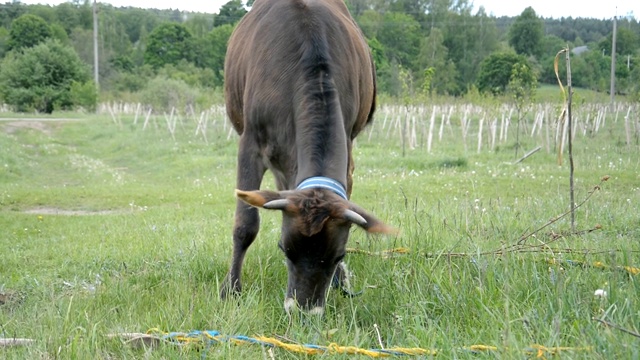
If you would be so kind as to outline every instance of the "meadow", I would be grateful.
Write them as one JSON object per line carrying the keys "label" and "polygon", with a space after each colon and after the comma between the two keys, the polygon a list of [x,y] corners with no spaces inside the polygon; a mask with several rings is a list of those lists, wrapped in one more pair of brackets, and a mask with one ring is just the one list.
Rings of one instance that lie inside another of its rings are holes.
{"label": "meadow", "polygon": [[[347,256],[353,288],[363,294],[350,299],[330,290],[324,317],[289,316],[282,310],[287,272],[278,246],[280,213],[263,211],[260,234],[245,258],[243,295],[225,303],[218,298],[218,287],[228,268],[231,252],[237,136],[231,132],[220,106],[200,114],[150,114],[134,106],[96,115],[58,113],[51,117],[0,113],[0,338],[26,338],[35,340],[31,345],[0,348],[0,357],[8,359],[160,359],[183,358],[232,359],[294,359],[318,356],[227,342],[208,347],[167,344],[143,348],[111,334],[203,330],[215,330],[227,335],[267,336],[295,344],[339,345],[363,348],[418,348],[438,350],[437,357],[466,359],[550,356],[552,352],[531,350],[536,345],[555,351],[560,358],[640,358],[639,338],[611,325],[637,333],[640,322],[639,277],[633,273],[640,265],[640,158],[638,105],[620,104],[613,111],[592,103],[577,104],[573,112],[577,122],[574,138],[576,229],[572,231],[569,216],[558,217],[569,210],[569,158],[565,147],[559,164],[558,118],[560,105],[546,103],[530,109],[521,120],[518,153],[513,112],[500,105],[445,104],[416,106],[382,105],[372,126],[358,137],[354,150],[356,167],[352,200],[401,231],[397,236],[368,236],[354,226]],[[541,150],[517,163],[524,153],[539,146]],[[262,188],[273,188],[273,179],[268,176]]]}

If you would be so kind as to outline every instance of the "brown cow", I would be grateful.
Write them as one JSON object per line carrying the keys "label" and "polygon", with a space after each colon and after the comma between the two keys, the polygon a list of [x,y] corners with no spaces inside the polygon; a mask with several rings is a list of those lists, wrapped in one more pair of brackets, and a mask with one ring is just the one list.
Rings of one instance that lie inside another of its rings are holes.
{"label": "brown cow", "polygon": [[[370,233],[386,233],[391,229],[350,201],[353,168],[352,143],[357,134],[371,121],[375,105],[375,70],[367,43],[342,0],[256,0],[248,14],[240,21],[230,39],[225,62],[225,88],[227,112],[234,127],[240,135],[239,145],[236,194],[238,198],[233,235],[233,255],[230,269],[221,287],[221,298],[241,291],[241,268],[246,251],[254,240],[259,229],[258,208],[281,210],[283,215],[281,240],[278,244],[287,257],[288,276],[285,308],[288,312],[296,303],[313,313],[322,313],[326,292],[333,276],[344,280],[344,271],[338,265],[343,258],[351,224],[355,223]],[[267,168],[273,172],[279,192],[258,191]]]}

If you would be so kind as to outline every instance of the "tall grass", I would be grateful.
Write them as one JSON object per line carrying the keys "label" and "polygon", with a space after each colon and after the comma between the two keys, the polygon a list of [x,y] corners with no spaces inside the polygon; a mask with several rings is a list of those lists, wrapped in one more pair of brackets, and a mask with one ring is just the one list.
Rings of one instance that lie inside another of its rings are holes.
{"label": "tall grass", "polygon": [[[172,135],[162,114],[150,119],[144,130],[142,117],[134,124],[134,114],[86,116],[80,121],[44,122],[0,122],[0,337],[35,338],[31,346],[0,350],[0,358],[54,358],[262,358],[271,356],[258,346],[241,346],[225,343],[204,350],[166,345],[151,349],[137,348],[106,335],[159,328],[166,331],[215,330],[228,334],[279,336],[298,343],[337,344],[369,348],[401,346],[440,349],[442,357],[478,358],[464,346],[483,344],[499,347],[495,354],[502,358],[522,357],[529,345],[587,347],[591,350],[568,350],[569,358],[638,358],[637,339],[591,320],[599,317],[628,329],[637,329],[640,304],[638,278],[615,267],[621,265],[639,266],[640,164],[637,141],[627,145],[623,118],[607,111],[606,124],[596,132],[577,133],[574,144],[576,167],[576,199],[584,199],[604,174],[612,176],[577,212],[578,230],[600,229],[573,235],[567,220],[561,220],[528,238],[527,245],[543,245],[531,253],[505,252],[482,255],[511,245],[569,208],[567,164],[559,165],[553,145],[513,166],[513,127],[505,141],[477,149],[479,119],[483,113],[501,116],[500,106],[469,111],[466,144],[462,136],[462,111],[454,112],[441,138],[434,135],[431,153],[418,135],[427,133],[432,107],[414,111],[417,142],[402,153],[402,126],[391,125],[391,111],[385,124],[383,108],[372,126],[358,138],[354,151],[356,169],[352,199],[401,231],[397,237],[370,237],[355,228],[348,246],[372,252],[401,247],[411,249],[408,254],[386,257],[354,253],[347,256],[355,290],[365,290],[362,296],[346,299],[331,291],[323,319],[288,318],[282,307],[287,274],[278,246],[280,214],[264,211],[259,236],[248,252],[243,275],[245,289],[241,297],[224,303],[218,299],[218,287],[229,266],[234,205],[236,139],[220,112],[210,118],[206,138],[196,131],[198,117],[181,116]],[[564,260],[606,263],[607,268],[568,265]],[[523,142],[530,146],[545,144],[544,130]],[[275,349],[276,359],[306,357]],[[545,126],[554,127],[551,109]],[[607,296],[593,296],[596,289],[606,290]],[[271,176],[263,186],[273,188]],[[528,122],[530,132],[535,110]]]}

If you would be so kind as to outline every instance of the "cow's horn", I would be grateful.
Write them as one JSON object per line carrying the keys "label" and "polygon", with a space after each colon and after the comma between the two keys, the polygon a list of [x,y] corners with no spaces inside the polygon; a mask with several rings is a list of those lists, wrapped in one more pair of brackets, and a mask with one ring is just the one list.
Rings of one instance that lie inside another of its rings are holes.
{"label": "cow's horn", "polygon": [[361,215],[354,211],[349,209],[346,209],[343,214],[345,219],[351,222],[363,227],[366,226],[367,222],[364,217],[361,216]]}
{"label": "cow's horn", "polygon": [[278,210],[285,210],[288,205],[289,205],[289,201],[286,199],[278,199],[267,202],[263,206],[263,208],[267,209]]}

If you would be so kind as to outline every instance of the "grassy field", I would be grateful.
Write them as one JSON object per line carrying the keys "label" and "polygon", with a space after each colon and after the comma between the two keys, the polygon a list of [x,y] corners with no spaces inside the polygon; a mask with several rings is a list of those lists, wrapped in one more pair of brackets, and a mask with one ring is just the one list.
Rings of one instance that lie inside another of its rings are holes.
{"label": "grassy field", "polygon": [[[282,350],[224,343],[205,349],[164,345],[151,349],[139,348],[107,335],[124,332],[215,330],[227,335],[264,335],[295,343],[336,344],[364,348],[416,347],[438,350],[442,358],[523,358],[531,345],[572,348],[560,353],[565,358],[640,358],[638,338],[592,320],[601,319],[636,332],[640,323],[640,279],[619,267],[640,265],[640,160],[637,134],[628,145],[623,111],[616,117],[610,112],[597,132],[579,127],[574,143],[576,203],[581,203],[599,184],[599,189],[576,211],[576,233],[572,232],[568,216],[544,227],[552,219],[570,209],[568,154],[559,166],[553,138],[554,120],[546,120],[545,130],[531,137],[533,114],[521,131],[521,151],[515,155],[515,125],[508,128],[509,137],[490,146],[487,134],[478,152],[479,112],[471,111],[466,136],[462,137],[461,118],[456,111],[439,137],[440,116],[436,122],[430,153],[427,149],[430,106],[421,113],[379,112],[375,124],[359,137],[355,148],[356,170],[353,200],[402,232],[397,237],[368,237],[354,227],[349,247],[373,253],[403,247],[410,253],[386,257],[355,252],[347,256],[354,290],[365,290],[360,297],[344,298],[332,290],[328,295],[326,315],[321,319],[289,318],[282,309],[287,272],[278,246],[280,214],[263,211],[261,230],[244,263],[244,294],[235,301],[220,302],[218,286],[229,266],[234,203],[236,139],[221,116],[210,121],[206,139],[196,132],[195,119],[176,120],[173,135],[164,116],[152,117],[144,129],[142,120],[123,114],[114,121],[109,115],[58,114],[59,120],[0,120],[0,336],[36,339],[30,346],[0,349],[0,357],[10,359],[119,359],[124,358],[295,359],[307,356]],[[476,354],[467,347],[478,344],[493,346],[498,350]],[[513,162],[538,144],[543,149],[520,163]],[[577,112],[583,124],[588,124],[586,113]],[[500,119],[498,108],[485,113]],[[606,296],[593,296],[597,289],[606,290]],[[271,177],[263,187],[273,188]],[[637,122],[638,106],[631,114]],[[600,261],[607,267],[589,266]],[[587,265],[571,265],[567,259]],[[414,141],[407,140],[416,128]]]}

